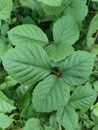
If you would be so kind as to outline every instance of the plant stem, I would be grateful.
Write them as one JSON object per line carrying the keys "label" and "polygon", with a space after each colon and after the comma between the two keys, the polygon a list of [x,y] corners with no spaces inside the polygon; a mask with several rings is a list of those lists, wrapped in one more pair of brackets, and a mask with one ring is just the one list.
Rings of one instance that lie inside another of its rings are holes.
{"label": "plant stem", "polygon": [[40,111],[37,116],[38,119],[40,115]]}
{"label": "plant stem", "polygon": [[60,124],[59,125],[59,130],[62,130],[62,128]]}
{"label": "plant stem", "polygon": [[59,77],[63,74],[60,72],[56,72],[55,70],[51,70],[51,73],[55,74]]}
{"label": "plant stem", "polygon": [[91,0],[88,1],[88,7],[90,4]]}
{"label": "plant stem", "polygon": [[94,46],[98,36],[98,30],[97,30],[93,43],[90,49],[90,53],[91,52]]}

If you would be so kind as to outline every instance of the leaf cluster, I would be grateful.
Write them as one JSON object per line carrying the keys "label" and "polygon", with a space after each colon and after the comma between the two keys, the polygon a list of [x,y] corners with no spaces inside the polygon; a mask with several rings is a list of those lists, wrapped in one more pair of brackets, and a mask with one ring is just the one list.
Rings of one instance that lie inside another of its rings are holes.
{"label": "leaf cluster", "polygon": [[98,0],[39,0],[0,0],[0,130],[85,130],[90,130],[88,129],[97,130],[98,128],[98,60]]}

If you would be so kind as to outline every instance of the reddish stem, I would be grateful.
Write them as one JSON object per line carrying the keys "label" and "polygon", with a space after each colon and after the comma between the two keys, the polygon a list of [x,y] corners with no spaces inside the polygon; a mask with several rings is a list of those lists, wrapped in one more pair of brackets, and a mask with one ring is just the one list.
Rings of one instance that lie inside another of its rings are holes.
{"label": "reddish stem", "polygon": [[51,73],[55,74],[59,77],[63,74],[60,72],[56,72],[55,70],[51,70]]}

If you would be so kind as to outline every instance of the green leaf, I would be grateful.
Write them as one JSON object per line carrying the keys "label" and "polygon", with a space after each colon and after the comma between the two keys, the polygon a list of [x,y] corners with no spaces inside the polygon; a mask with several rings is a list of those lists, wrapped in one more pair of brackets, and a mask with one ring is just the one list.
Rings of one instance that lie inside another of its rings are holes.
{"label": "green leaf", "polygon": [[97,2],[98,2],[98,0],[91,0]]}
{"label": "green leaf", "polygon": [[63,126],[66,130],[76,130],[76,129],[78,126],[78,116],[74,109],[68,106],[67,106],[63,108],[60,108],[57,112],[56,118],[57,122]]}
{"label": "green leaf", "polygon": [[6,51],[10,49],[11,47],[12,46],[6,43],[2,43],[4,44],[0,44],[0,58],[2,58],[2,57]]}
{"label": "green leaf", "polygon": [[[13,95],[13,98],[15,102],[19,108],[20,109],[22,109],[29,105],[30,100],[31,96],[30,95],[30,91],[28,86],[19,86],[16,90]],[[21,103],[22,103],[22,104],[21,105]]]}
{"label": "green leaf", "polygon": [[73,44],[78,40],[79,36],[79,31],[78,26],[74,19],[70,16],[68,15],[64,15],[66,16],[63,16],[57,20],[54,24],[53,28],[53,32],[54,42],[57,43],[61,43],[68,44],[72,45]]}
{"label": "green leaf", "polygon": [[5,20],[9,18],[10,18],[11,13],[12,9],[12,0],[0,0],[0,18],[1,20]]}
{"label": "green leaf", "polygon": [[6,36],[8,31],[9,31],[9,25],[7,24],[3,24],[1,28],[1,34],[2,36]]}
{"label": "green leaf", "polygon": [[95,91],[90,87],[88,86],[89,87],[85,86],[80,86],[76,88],[73,92],[70,98],[70,102],[69,100],[71,106],[75,108],[83,110],[84,109],[88,109],[92,104],[93,106],[94,101],[95,102],[97,95]]}
{"label": "green leaf", "polygon": [[94,115],[98,117],[98,103],[94,104],[96,105],[93,105],[91,109],[93,110],[93,113],[96,114]]}
{"label": "green leaf", "polygon": [[57,130],[51,127],[45,126],[45,130]]}
{"label": "green leaf", "polygon": [[29,8],[33,10],[37,8],[37,5],[35,1],[33,0],[20,0],[20,3],[24,6]]}
{"label": "green leaf", "polygon": [[55,113],[53,114],[51,114],[49,121],[50,126],[52,126],[54,128],[58,129],[58,124],[56,120],[56,116]]}
{"label": "green leaf", "polygon": [[0,111],[5,112],[10,112],[15,109],[17,108],[13,105],[13,104],[6,96],[6,94],[5,96],[1,90],[0,92]]}
{"label": "green leaf", "polygon": [[33,10],[34,11],[35,10],[40,14],[42,14],[42,8],[40,3],[34,0],[20,0],[20,2],[22,5],[23,6],[24,6]]}
{"label": "green leaf", "polygon": [[64,9],[66,7],[62,6],[51,6],[44,4],[42,4],[42,7],[44,11],[47,15],[57,15],[57,16],[61,14],[61,13]]}
{"label": "green leaf", "polygon": [[6,89],[9,88],[10,88],[16,85],[17,83],[12,77],[8,75],[8,76],[5,77],[5,83]]}
{"label": "green leaf", "polygon": [[0,66],[0,89],[1,87],[1,82],[2,84],[7,74],[5,70],[3,68],[2,70]]}
{"label": "green leaf", "polygon": [[69,86],[68,85],[64,83],[63,79],[55,76],[53,75],[52,75],[48,77],[38,84],[35,89],[33,93],[33,101],[34,109],[35,107],[36,111],[43,112],[50,112],[50,111],[59,109],[59,107],[66,105],[67,101],[68,102],[70,94],[69,90]]}
{"label": "green leaf", "polygon": [[64,1],[66,6],[65,13],[65,14],[69,14],[70,15],[78,22],[79,22],[83,21],[86,16],[88,12],[88,8],[86,4],[87,0],[66,0]]}
{"label": "green leaf", "polygon": [[98,45],[96,44],[95,43],[92,49],[92,52],[91,52],[94,57],[96,57],[98,54]]}
{"label": "green leaf", "polygon": [[33,118],[29,119],[26,123],[26,124],[24,128],[24,130],[41,130],[42,129],[41,125],[40,120],[35,118]]}
{"label": "green leaf", "polygon": [[35,44],[31,45],[30,43],[29,45],[25,45],[17,46],[17,47],[12,49],[5,53],[4,57],[2,58],[3,62],[3,64],[8,73],[16,80],[20,83],[26,85],[32,85],[39,81],[43,79],[50,74],[51,67],[50,66],[50,62],[48,57],[46,53],[42,48],[42,47],[39,46]]}
{"label": "green leaf", "polygon": [[[12,77],[7,74],[7,72],[6,71],[4,71],[5,72],[5,75],[6,77],[3,79],[3,77],[0,76],[0,83],[3,83],[0,85],[0,88],[2,91],[4,90],[4,91],[6,91],[6,92],[10,90],[12,90],[13,86],[15,86],[18,83]],[[0,73],[1,75],[2,73]],[[9,96],[10,98],[11,96]],[[2,71],[1,71],[2,72]],[[4,74],[3,75],[4,75]],[[8,75],[8,76],[7,75]],[[4,81],[4,82],[3,81]],[[11,95],[11,94],[10,94]],[[8,95],[7,96],[8,96]]]}
{"label": "green leaf", "polygon": [[94,130],[98,130],[98,125],[97,124],[91,129]]}
{"label": "green leaf", "polygon": [[93,65],[94,65],[94,61],[92,55],[90,53],[83,51],[77,51],[75,52],[70,56],[62,62],[61,67],[60,65],[59,69],[62,73],[62,77],[64,80],[66,82],[71,85],[78,85],[83,83],[88,80],[89,77],[92,71]]}
{"label": "green leaf", "polygon": [[97,93],[98,91],[98,81],[95,81],[93,84],[94,89]]}
{"label": "green leaf", "polygon": [[[20,116],[22,118],[28,119],[33,117],[37,117],[38,115],[38,114],[33,107],[33,104],[29,105],[25,105],[25,107],[23,108],[21,113]],[[30,103],[29,102],[29,104],[30,104]]]}
{"label": "green leaf", "polygon": [[92,128],[95,124],[96,123],[89,119],[83,119],[84,121],[83,120],[83,125],[88,129]]}
{"label": "green leaf", "polygon": [[14,28],[8,32],[9,39],[12,43],[14,45],[27,44],[32,43],[30,44],[35,43],[36,43],[42,46],[45,46],[47,44],[48,40],[46,34],[38,27],[34,25],[28,24],[30,25],[20,25]]}
{"label": "green leaf", "polygon": [[62,0],[36,0],[42,2],[45,4],[52,6],[60,6],[62,2]]}
{"label": "green leaf", "polygon": [[68,56],[74,52],[74,50],[72,46],[64,44],[60,44],[56,45],[55,44],[51,44],[47,47],[46,47],[45,51],[46,49],[47,53],[51,60],[52,60],[56,62],[64,59]]}
{"label": "green leaf", "polygon": [[11,118],[6,115],[2,113],[0,113],[0,128],[5,129],[9,127],[12,123],[13,122],[12,118]]}
{"label": "green leaf", "polygon": [[97,29],[98,31],[98,14],[96,14],[93,18],[90,24],[89,29],[87,36],[87,44],[89,48],[91,47],[94,41],[94,39],[93,34],[96,33]]}

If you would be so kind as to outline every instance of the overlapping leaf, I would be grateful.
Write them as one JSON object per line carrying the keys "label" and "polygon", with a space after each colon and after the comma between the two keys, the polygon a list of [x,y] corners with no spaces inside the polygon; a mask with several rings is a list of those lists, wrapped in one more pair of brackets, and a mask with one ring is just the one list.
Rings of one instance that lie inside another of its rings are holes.
{"label": "overlapping leaf", "polygon": [[92,55],[87,52],[83,51],[77,51],[75,52],[70,56],[62,62],[61,66],[59,68],[62,73],[63,73],[62,76],[65,82],[66,82],[71,85],[78,85],[83,83],[87,80],[88,80],[89,77],[92,71],[92,70],[94,63]]}
{"label": "overlapping leaf", "polygon": [[98,0],[91,0],[97,2],[98,2]]}
{"label": "overlapping leaf", "polygon": [[66,15],[60,18],[54,23],[53,30],[54,42],[57,43],[61,43],[68,44],[72,45],[73,44],[78,40],[79,36],[79,31],[78,26],[74,19],[69,15]]}
{"label": "overlapping leaf", "polygon": [[41,16],[43,11],[40,3],[34,0],[20,0],[20,2],[22,5],[23,6],[29,8],[33,10],[36,10],[40,15],[41,13]]}
{"label": "overlapping leaf", "polygon": [[36,43],[42,46],[45,46],[47,44],[48,40],[48,39],[45,33],[38,27],[34,25],[20,25],[14,28],[8,32],[9,39],[12,43],[14,45],[19,45],[23,44]]}
{"label": "overlapping leaf", "polygon": [[4,38],[0,38],[0,59],[6,51],[10,48],[10,45],[8,44],[6,44],[6,40]]}
{"label": "overlapping leaf", "polygon": [[50,74],[50,68],[51,70],[50,63],[49,59],[45,51],[39,46],[35,44],[31,45],[30,43],[29,45],[25,46],[27,45],[18,46],[15,48],[10,50],[4,55],[3,60],[3,64],[8,73],[16,80],[20,83],[27,85],[32,85],[37,82],[44,78],[48,75]]}
{"label": "overlapping leaf", "polygon": [[35,118],[33,118],[29,119],[26,123],[25,128],[24,126],[24,130],[56,130],[53,128],[48,126],[44,126],[44,124],[42,127],[41,121],[39,119]]}
{"label": "overlapping leaf", "polygon": [[76,88],[70,98],[70,105],[75,108],[83,110],[83,109],[87,109],[88,108],[92,105],[93,105],[94,101],[95,102],[97,95],[97,94],[91,87],[85,86],[80,86]]}
{"label": "overlapping leaf", "polygon": [[90,25],[89,30],[87,36],[87,44],[89,48],[90,48],[95,41],[94,40],[93,34],[96,33],[97,29],[98,31],[98,14],[96,14],[92,20]]}
{"label": "overlapping leaf", "polygon": [[[30,87],[26,86],[19,86],[14,93],[14,94],[13,98],[18,107],[21,109],[25,108],[25,106],[28,106],[30,101],[30,92],[29,91],[31,90],[27,89]],[[21,103],[22,103],[22,104],[21,105]]]}
{"label": "overlapping leaf", "polygon": [[44,3],[45,4],[52,6],[60,6],[62,2],[62,0],[38,0],[36,1],[40,1]]}
{"label": "overlapping leaf", "polygon": [[77,129],[78,125],[78,116],[74,109],[68,106],[67,106],[63,108],[60,108],[57,112],[56,118],[57,122],[63,126],[66,130],[73,130]]}
{"label": "overlapping leaf", "polygon": [[68,56],[74,52],[74,50],[72,46],[64,44],[54,45],[56,44],[52,44],[50,45],[45,49],[47,52],[47,53],[51,60],[55,61],[59,61],[64,59]]}
{"label": "overlapping leaf", "polygon": [[64,0],[65,6],[66,4],[65,14],[69,14],[70,15],[78,22],[79,22],[83,21],[86,16],[88,12],[88,8],[86,4],[87,1],[85,0]]}
{"label": "overlapping leaf", "polygon": [[53,110],[57,110],[60,107],[66,105],[67,101],[68,102],[70,94],[68,93],[70,93],[69,90],[69,86],[66,84],[64,82],[62,78],[59,78],[53,75],[52,75],[48,77],[38,84],[35,89],[33,93],[33,101],[34,109],[35,107],[36,111],[43,112],[49,112]]}
{"label": "overlapping leaf", "polygon": [[48,126],[45,126],[45,130],[57,130],[53,128]]}
{"label": "overlapping leaf", "polygon": [[2,113],[0,113],[0,128],[4,129],[8,128],[12,123],[14,121],[10,118],[12,117],[9,117],[6,115]]}
{"label": "overlapping leaf", "polygon": [[12,103],[2,92],[1,90],[0,92],[0,111],[3,112],[10,112],[15,109],[17,108],[12,104]]}
{"label": "overlapping leaf", "polygon": [[29,119],[26,123],[26,124],[24,128],[24,130],[42,130],[41,124],[39,119],[33,118]]}
{"label": "overlapping leaf", "polygon": [[98,80],[96,80],[93,84],[94,89],[97,93],[98,91]]}
{"label": "overlapping leaf", "polygon": [[8,73],[4,72],[6,71],[0,68],[0,84],[3,83],[4,80],[7,74]]}
{"label": "overlapping leaf", "polygon": [[5,20],[9,18],[10,18],[11,13],[12,9],[12,0],[0,0],[0,19]]}
{"label": "overlapping leaf", "polygon": [[33,0],[20,0],[20,1],[22,5],[31,9],[32,9],[32,10],[37,8],[37,5],[35,1]]}
{"label": "overlapping leaf", "polygon": [[42,7],[44,11],[47,15],[57,15],[61,13],[64,9],[64,6],[51,6],[44,4],[42,4]]}

